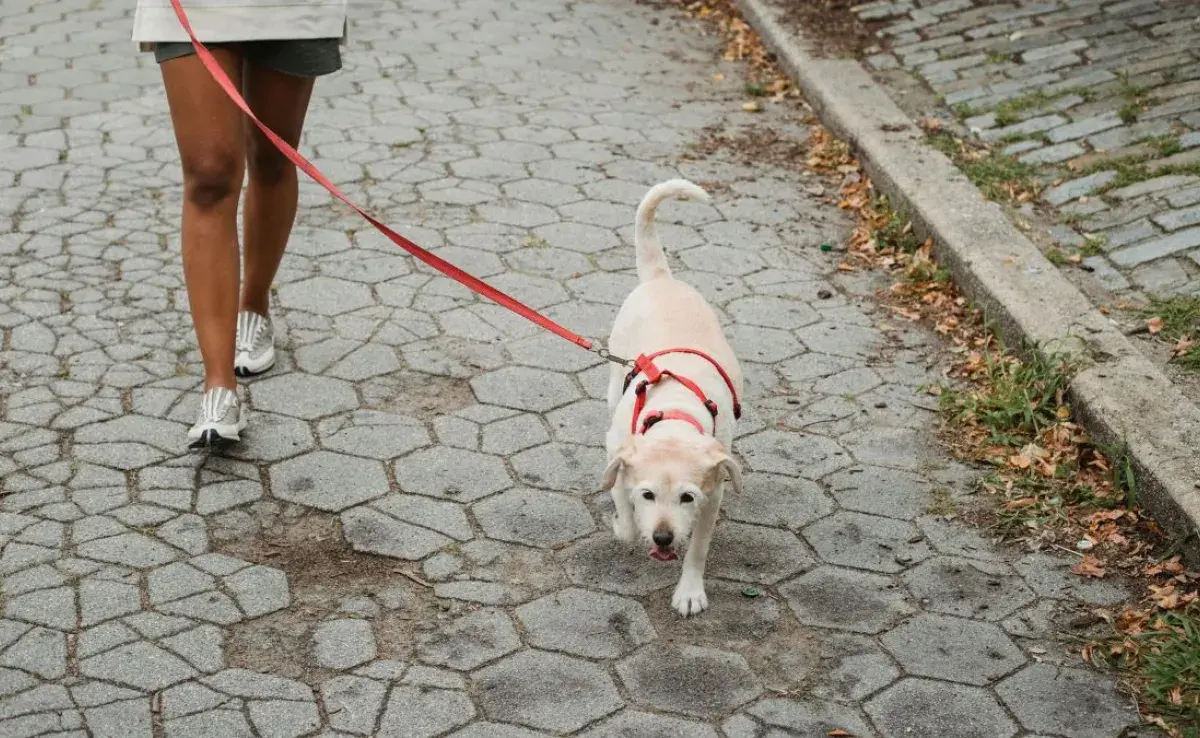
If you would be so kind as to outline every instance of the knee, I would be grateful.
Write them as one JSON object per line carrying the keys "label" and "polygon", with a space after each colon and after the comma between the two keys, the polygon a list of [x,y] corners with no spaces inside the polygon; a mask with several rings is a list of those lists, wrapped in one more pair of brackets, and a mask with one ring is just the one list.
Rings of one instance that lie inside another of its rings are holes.
{"label": "knee", "polygon": [[225,202],[230,198],[236,198],[241,186],[242,168],[240,158],[234,152],[214,152],[189,158],[183,163],[185,194],[189,202],[203,208],[211,208]]}
{"label": "knee", "polygon": [[254,182],[267,186],[277,185],[289,176],[294,176],[295,166],[276,149],[269,145],[252,145],[250,149],[249,161],[250,177]]}

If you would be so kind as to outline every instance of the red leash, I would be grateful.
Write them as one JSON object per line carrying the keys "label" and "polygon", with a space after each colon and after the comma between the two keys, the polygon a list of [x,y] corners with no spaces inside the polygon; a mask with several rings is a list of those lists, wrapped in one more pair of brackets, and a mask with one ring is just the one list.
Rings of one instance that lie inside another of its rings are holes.
{"label": "red leash", "polygon": [[491,300],[551,332],[607,360],[624,365],[631,365],[631,361],[615,356],[606,348],[576,334],[515,299],[405,238],[371,215],[351,200],[310,162],[257,118],[236,87],[207,48],[197,38],[179,0],[171,0],[171,4],[199,57],[213,78],[228,96],[264,134],[280,152],[302,171],[359,214],[394,243],[421,261],[480,295]]}

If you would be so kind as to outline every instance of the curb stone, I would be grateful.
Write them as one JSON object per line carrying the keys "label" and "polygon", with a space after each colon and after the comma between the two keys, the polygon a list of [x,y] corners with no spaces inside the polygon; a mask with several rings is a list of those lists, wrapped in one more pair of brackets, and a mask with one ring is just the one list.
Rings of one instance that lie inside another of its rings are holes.
{"label": "curb stone", "polygon": [[1040,347],[1082,360],[1084,368],[1070,383],[1070,401],[1084,424],[1102,444],[1124,444],[1137,476],[1139,501],[1176,540],[1192,563],[1200,561],[1200,411],[1152,363],[1014,226],[1000,206],[987,200],[948,158],[925,142],[923,134],[856,60],[813,58],[804,40],[782,26],[775,10],[762,0],[734,0],[744,16],[800,88],[823,124],[852,145],[875,185],[911,218],[920,235],[933,238],[935,253],[967,296],[984,311],[1010,345]]}

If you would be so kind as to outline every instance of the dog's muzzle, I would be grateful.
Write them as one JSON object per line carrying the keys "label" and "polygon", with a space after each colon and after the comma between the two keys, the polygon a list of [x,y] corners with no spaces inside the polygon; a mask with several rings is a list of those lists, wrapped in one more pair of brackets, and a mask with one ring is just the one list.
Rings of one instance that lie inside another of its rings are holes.
{"label": "dog's muzzle", "polygon": [[655,530],[652,536],[654,546],[649,553],[651,557],[661,561],[670,561],[677,559],[677,554],[671,546],[674,540],[674,536],[672,532],[668,530],[659,528]]}

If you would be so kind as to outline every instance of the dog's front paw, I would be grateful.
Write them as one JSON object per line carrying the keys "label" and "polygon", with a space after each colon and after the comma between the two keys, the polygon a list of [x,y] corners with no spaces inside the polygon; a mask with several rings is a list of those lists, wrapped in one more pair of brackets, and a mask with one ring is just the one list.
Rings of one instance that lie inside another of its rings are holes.
{"label": "dog's front paw", "polygon": [[612,519],[612,527],[614,535],[617,539],[630,544],[634,542],[636,535],[634,527],[631,521],[620,516],[614,515]]}
{"label": "dog's front paw", "polygon": [[698,614],[706,609],[709,603],[702,581],[693,581],[681,580],[675,589],[672,600],[672,606],[684,617]]}

